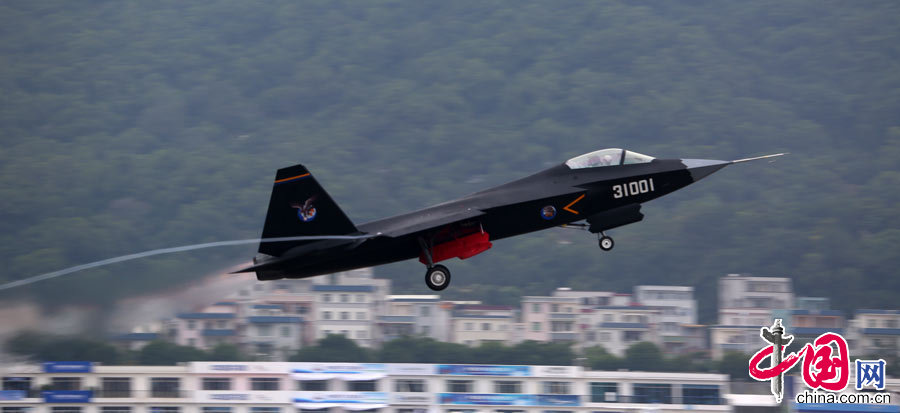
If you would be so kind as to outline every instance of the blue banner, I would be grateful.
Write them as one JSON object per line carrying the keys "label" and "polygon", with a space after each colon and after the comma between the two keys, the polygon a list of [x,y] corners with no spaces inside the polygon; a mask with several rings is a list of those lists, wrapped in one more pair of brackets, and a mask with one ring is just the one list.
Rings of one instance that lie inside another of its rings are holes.
{"label": "blue banner", "polygon": [[438,365],[438,374],[451,375],[486,376],[530,376],[530,367],[518,365]]}
{"label": "blue banner", "polygon": [[440,404],[469,405],[488,405],[511,406],[534,406],[536,400],[534,395],[524,394],[480,394],[458,393],[441,393],[439,396]]}
{"label": "blue banner", "polygon": [[43,362],[43,371],[47,373],[90,373],[92,370],[92,362],[82,361],[74,361],[70,362]]}
{"label": "blue banner", "polygon": [[537,405],[542,406],[580,406],[580,400],[578,395],[537,395]]}
{"label": "blue banner", "polygon": [[24,399],[26,395],[26,392],[21,390],[2,390],[0,393],[0,401],[16,401]]}
{"label": "blue banner", "polygon": [[87,391],[44,391],[42,394],[45,403],[91,403],[92,391]]}

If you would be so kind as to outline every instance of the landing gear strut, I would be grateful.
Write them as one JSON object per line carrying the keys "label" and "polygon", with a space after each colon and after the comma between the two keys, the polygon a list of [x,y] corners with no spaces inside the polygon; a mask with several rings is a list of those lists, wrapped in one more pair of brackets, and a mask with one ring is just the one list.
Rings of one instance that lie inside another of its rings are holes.
{"label": "landing gear strut", "polygon": [[608,251],[612,250],[614,246],[614,242],[612,238],[606,235],[602,232],[600,232],[601,237],[598,238],[598,243],[600,248],[604,251]]}
{"label": "landing gear strut", "polygon": [[425,283],[432,291],[441,291],[447,288],[449,285],[451,277],[450,271],[444,265],[434,265],[432,255],[432,248],[423,238],[419,238],[418,240],[426,261],[427,270],[425,276]]}

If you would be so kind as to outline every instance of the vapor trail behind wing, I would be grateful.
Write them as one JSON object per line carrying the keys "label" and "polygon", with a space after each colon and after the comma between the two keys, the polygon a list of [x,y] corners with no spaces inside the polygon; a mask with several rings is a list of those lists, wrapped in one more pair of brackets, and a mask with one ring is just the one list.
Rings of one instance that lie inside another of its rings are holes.
{"label": "vapor trail behind wing", "polygon": [[260,243],[288,241],[316,240],[331,239],[365,239],[375,237],[379,234],[367,234],[365,235],[328,235],[263,238],[224,241],[205,243],[151,250],[102,260],[75,266],[52,272],[26,278],[0,285],[0,291],[22,286],[41,281],[58,277],[79,271],[121,262],[157,255],[209,248],[225,246]]}

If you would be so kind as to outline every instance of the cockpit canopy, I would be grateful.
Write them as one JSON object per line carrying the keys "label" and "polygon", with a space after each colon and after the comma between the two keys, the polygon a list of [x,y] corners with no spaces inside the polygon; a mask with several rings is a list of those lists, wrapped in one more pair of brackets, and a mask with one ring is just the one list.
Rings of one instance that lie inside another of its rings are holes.
{"label": "cockpit canopy", "polygon": [[655,158],[638,153],[617,148],[608,148],[584,154],[570,159],[564,163],[571,169],[577,169],[643,163],[649,163]]}

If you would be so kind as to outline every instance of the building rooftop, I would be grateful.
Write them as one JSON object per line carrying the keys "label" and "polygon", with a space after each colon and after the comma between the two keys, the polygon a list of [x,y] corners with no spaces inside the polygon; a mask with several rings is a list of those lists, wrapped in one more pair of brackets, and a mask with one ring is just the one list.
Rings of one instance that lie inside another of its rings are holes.
{"label": "building rooftop", "polygon": [[370,285],[313,285],[312,290],[316,292],[373,292],[375,289],[375,287]]}
{"label": "building rooftop", "polygon": [[293,316],[252,316],[247,318],[247,322],[256,324],[271,323],[302,323],[304,318]]}
{"label": "building rooftop", "polygon": [[236,314],[230,313],[181,313],[177,315],[177,318],[186,319],[234,319]]}
{"label": "building rooftop", "polygon": [[232,329],[204,329],[201,334],[205,337],[212,337],[233,336],[237,333]]}

